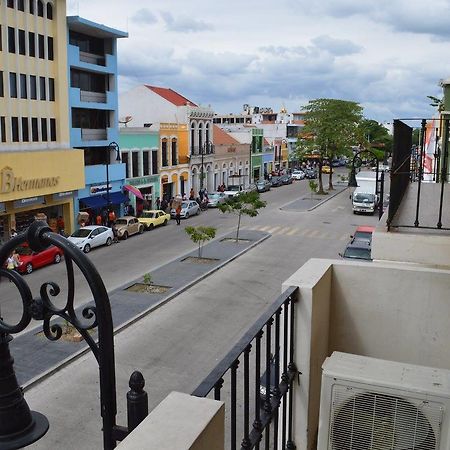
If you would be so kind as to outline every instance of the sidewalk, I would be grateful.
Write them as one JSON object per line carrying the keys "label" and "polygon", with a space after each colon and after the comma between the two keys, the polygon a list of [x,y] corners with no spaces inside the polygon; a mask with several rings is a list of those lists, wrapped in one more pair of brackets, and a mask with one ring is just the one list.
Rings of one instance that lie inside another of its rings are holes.
{"label": "sidewalk", "polygon": [[[237,245],[232,239],[236,233],[230,233],[215,240],[203,247],[202,258],[211,258],[201,263],[189,258],[198,256],[197,250],[188,253],[158,268],[150,273],[153,285],[170,287],[166,292],[156,294],[136,293],[126,289],[137,283],[143,283],[142,277],[127,283],[109,293],[115,333],[117,333],[164,304],[192,286],[268,238],[271,234],[252,230],[241,230],[240,235],[240,241]],[[13,339],[10,345],[12,355],[20,355],[20,358],[16,356],[14,365],[19,384],[26,390],[34,384],[53,373],[79,356],[90,350],[85,342],[69,342],[61,339],[55,343],[48,340],[44,335],[35,335],[42,331],[42,325]],[[82,318],[81,310],[92,303],[88,303],[76,309],[78,318]],[[61,319],[55,317],[55,322],[61,323]]]}

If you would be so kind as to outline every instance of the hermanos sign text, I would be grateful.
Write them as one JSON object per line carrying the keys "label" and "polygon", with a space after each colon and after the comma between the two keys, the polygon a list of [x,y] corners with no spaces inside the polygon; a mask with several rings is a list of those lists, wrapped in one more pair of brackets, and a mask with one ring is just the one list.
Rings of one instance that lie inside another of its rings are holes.
{"label": "hermanos sign text", "polygon": [[0,193],[3,194],[14,192],[53,187],[57,186],[59,182],[59,176],[51,177],[46,177],[29,179],[25,179],[21,177],[15,177],[13,171],[11,167],[5,166],[0,172]]}

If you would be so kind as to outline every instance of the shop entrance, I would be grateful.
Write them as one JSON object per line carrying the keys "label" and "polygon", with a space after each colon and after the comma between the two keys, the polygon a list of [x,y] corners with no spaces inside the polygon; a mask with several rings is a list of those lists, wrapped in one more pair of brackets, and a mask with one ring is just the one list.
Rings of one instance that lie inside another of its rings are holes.
{"label": "shop entrance", "polygon": [[61,232],[60,228],[64,226],[64,219],[60,219],[64,217],[64,208],[62,204],[23,212],[17,212],[15,215],[16,228],[15,229],[17,233],[25,231],[35,220],[41,220],[46,221],[52,230],[57,233]]}
{"label": "shop entrance", "polygon": [[170,201],[170,200],[173,196],[173,183],[163,183],[162,188],[163,186],[163,199],[167,200],[165,201]]}

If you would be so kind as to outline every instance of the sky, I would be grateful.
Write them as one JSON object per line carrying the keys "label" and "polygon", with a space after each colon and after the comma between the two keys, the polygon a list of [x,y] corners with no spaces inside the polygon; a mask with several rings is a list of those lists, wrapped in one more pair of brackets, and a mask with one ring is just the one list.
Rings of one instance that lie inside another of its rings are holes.
{"label": "sky", "polygon": [[436,114],[427,96],[443,97],[440,80],[450,78],[450,1],[436,0],[430,3],[416,0],[227,0],[127,0],[67,0],[67,15],[76,15],[129,33],[129,37],[118,41],[119,89],[122,93],[142,83],[174,89],[195,103],[212,107],[216,113],[241,113],[243,104],[271,108],[278,112],[283,106],[290,112],[297,112],[311,100],[318,98],[333,98],[358,102],[363,108],[364,117],[385,123],[405,117],[429,118]]}

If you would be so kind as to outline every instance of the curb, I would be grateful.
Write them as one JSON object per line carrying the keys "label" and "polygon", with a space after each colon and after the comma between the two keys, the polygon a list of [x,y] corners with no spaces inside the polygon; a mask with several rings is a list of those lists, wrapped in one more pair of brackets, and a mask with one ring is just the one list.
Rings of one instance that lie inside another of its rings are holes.
{"label": "curb", "polygon": [[[114,336],[170,301],[180,294],[187,290],[215,272],[244,254],[269,238],[271,234],[267,233],[247,247],[215,267],[206,272],[189,282],[155,304],[144,310],[125,322],[114,328],[113,333]],[[91,351],[89,345],[85,344],[86,346],[68,357],[46,371],[24,383],[21,388],[25,392],[44,381],[46,379],[82,356]],[[123,290],[122,288],[117,288],[108,293],[108,297],[112,293]],[[176,258],[167,263],[159,266],[160,268],[181,258]],[[229,234],[225,233],[220,239]],[[139,281],[140,277],[133,281]],[[98,344],[98,338],[94,342]],[[124,286],[130,285],[127,282]]]}
{"label": "curb", "polygon": [[349,189],[347,185],[345,188],[340,191],[336,192],[330,196],[331,195],[329,195],[317,204],[307,210],[308,212],[313,210],[317,208],[323,204],[330,200],[336,196]]}

